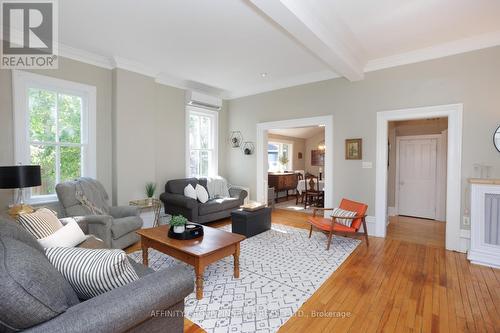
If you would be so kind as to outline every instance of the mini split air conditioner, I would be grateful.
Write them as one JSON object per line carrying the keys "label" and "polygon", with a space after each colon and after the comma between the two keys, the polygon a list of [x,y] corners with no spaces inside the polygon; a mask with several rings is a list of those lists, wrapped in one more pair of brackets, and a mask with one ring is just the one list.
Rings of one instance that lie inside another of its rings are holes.
{"label": "mini split air conditioner", "polygon": [[222,106],[222,98],[212,96],[194,91],[186,91],[186,104],[197,107],[206,108],[219,111]]}

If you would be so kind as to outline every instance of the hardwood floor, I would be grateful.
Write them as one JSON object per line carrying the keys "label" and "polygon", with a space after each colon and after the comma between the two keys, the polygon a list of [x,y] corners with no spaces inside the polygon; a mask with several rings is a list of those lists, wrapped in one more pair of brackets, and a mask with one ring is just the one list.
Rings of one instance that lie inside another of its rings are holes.
{"label": "hardwood floor", "polygon": [[[371,237],[369,249],[363,242],[343,264],[331,276],[285,325],[281,327],[280,332],[470,332],[500,332],[500,270],[469,264],[464,254],[444,250],[444,223],[407,218],[398,218],[391,221],[386,239]],[[307,229],[306,214],[275,209],[273,213],[273,222]],[[204,332],[201,328],[185,319],[185,332],[193,333]],[[215,227],[230,223],[228,219],[210,225]],[[318,317],[324,313],[328,317]]]}
{"label": "hardwood floor", "polygon": [[390,223],[387,229],[387,238],[390,239],[404,241],[429,246],[441,248],[445,248],[445,222],[401,216],[390,217]]}

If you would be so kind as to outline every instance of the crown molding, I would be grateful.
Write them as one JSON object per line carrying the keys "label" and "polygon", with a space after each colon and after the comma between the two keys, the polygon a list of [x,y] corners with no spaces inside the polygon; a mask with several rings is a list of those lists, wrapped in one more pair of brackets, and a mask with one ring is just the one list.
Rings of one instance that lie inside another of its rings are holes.
{"label": "crown molding", "polygon": [[[156,83],[181,89],[195,90],[227,99],[233,99],[320,81],[339,78],[339,75],[329,70],[306,74],[280,80],[259,84],[248,89],[230,91],[197,82],[179,78],[163,72],[159,72],[138,62],[121,57],[107,57],[59,43],[59,56],[65,57],[78,61],[107,69],[119,68],[137,73],[153,78]],[[368,72],[441,58],[462,53],[469,52],[500,45],[500,31],[490,33],[446,43],[435,46],[368,61],[364,71]]]}
{"label": "crown molding", "polygon": [[177,88],[195,91],[205,93],[215,97],[219,97],[220,98],[229,93],[229,92],[220,88],[215,87],[205,84],[193,81],[187,80],[182,79],[166,73],[161,73],[157,75],[155,81],[156,83]]}
{"label": "crown molding", "polygon": [[154,69],[139,62],[125,58],[115,56],[112,60],[113,64],[113,68],[117,68],[133,72],[156,79],[159,73],[159,72]]}
{"label": "crown molding", "polygon": [[58,55],[67,58],[89,64],[99,67],[107,69],[113,69],[114,67],[112,60],[108,57],[104,56],[94,53],[75,48],[61,43],[59,43],[58,48]]}
{"label": "crown molding", "polygon": [[431,60],[473,51],[500,45],[500,31],[494,32],[454,41],[426,48],[416,50],[395,55],[372,60],[368,62],[365,68],[365,72],[369,72],[384,69]]}

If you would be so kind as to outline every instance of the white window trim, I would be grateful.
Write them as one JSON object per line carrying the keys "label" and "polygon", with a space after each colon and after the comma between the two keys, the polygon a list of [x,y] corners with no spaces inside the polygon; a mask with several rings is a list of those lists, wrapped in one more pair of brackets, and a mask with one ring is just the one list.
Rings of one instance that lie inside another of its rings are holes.
{"label": "white window trim", "polygon": [[[86,158],[82,160],[82,176],[96,178],[96,87],[70,81],[44,76],[24,71],[12,70],[13,105],[14,131],[14,152],[15,164],[21,164],[25,165],[30,163],[29,134],[28,130],[29,126],[27,91],[29,87],[34,87],[56,91],[82,97],[82,116],[84,120],[82,123],[87,125],[82,128],[82,145]],[[25,200],[30,204],[57,201],[56,194],[31,198],[31,193],[29,190]]]}
{"label": "white window trim", "polygon": [[[293,148],[294,144],[293,141],[281,139],[277,139],[271,138],[272,139],[268,139],[268,144],[276,143],[279,144],[287,144],[289,147],[289,161],[287,167],[284,169],[287,170],[293,170],[293,156],[294,158],[293,152]],[[268,172],[277,172],[275,171],[270,171],[268,168]],[[279,158],[279,153],[278,155],[278,160]]]}
{"label": "white window trim", "polygon": [[190,148],[189,125],[189,117],[191,113],[196,113],[205,115],[211,117],[213,122],[212,140],[213,150],[213,155],[212,167],[209,166],[209,176],[218,176],[218,144],[219,140],[218,125],[218,113],[219,112],[207,109],[191,106],[186,106],[185,119],[185,160],[185,171],[186,177],[192,177],[190,174],[190,154],[191,150]]}

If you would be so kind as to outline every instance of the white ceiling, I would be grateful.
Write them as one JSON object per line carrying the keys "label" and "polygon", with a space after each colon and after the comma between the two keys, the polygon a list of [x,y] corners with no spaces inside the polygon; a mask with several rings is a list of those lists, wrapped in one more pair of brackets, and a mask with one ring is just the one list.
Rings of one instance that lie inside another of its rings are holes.
{"label": "white ceiling", "polygon": [[321,133],[324,133],[324,127],[320,127],[316,126],[314,127],[291,128],[283,129],[272,129],[267,132],[271,134],[272,134],[285,136],[297,138],[307,139],[315,136]]}
{"label": "white ceiling", "polygon": [[200,90],[226,98],[232,98],[342,76],[352,80],[362,79],[366,71],[430,59],[500,44],[500,0],[307,0],[153,0],[140,2],[131,0],[65,0],[59,2],[60,11],[59,20],[61,55],[107,67],[120,67],[152,76],[160,83]]}

